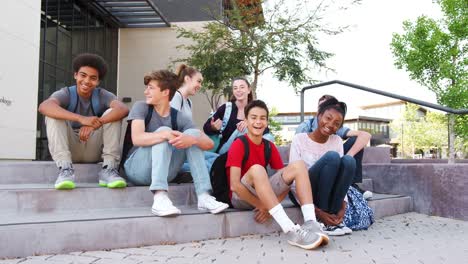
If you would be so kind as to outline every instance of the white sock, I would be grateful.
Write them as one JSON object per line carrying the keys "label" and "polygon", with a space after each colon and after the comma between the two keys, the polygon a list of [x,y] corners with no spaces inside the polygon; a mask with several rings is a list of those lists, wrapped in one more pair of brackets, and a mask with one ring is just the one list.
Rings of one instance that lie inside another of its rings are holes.
{"label": "white sock", "polygon": [[315,209],[314,204],[306,204],[301,206],[301,210],[304,218],[304,222],[312,220],[313,221],[318,221],[316,220]]}
{"label": "white sock", "polygon": [[209,193],[205,192],[203,193],[202,193],[199,195],[197,195],[198,200],[206,199],[206,198],[211,196]]}
{"label": "white sock", "polygon": [[295,227],[294,223],[292,222],[285,212],[281,204],[276,205],[276,206],[269,210],[269,212],[282,229],[284,233],[286,233],[294,229]]}
{"label": "white sock", "polygon": [[166,197],[168,197],[168,195],[167,191],[158,190],[160,191],[156,191],[153,198],[156,199],[158,199],[165,196]]}

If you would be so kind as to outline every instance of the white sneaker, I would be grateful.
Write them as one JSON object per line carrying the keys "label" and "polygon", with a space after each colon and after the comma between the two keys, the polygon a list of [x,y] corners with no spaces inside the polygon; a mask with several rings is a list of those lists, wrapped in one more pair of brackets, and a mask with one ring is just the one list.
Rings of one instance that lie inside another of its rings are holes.
{"label": "white sneaker", "polygon": [[364,199],[367,200],[371,199],[373,197],[373,193],[370,191],[364,191],[363,196]]}
{"label": "white sneaker", "polygon": [[342,222],[343,223],[341,223],[337,226],[346,233],[344,234],[351,234],[353,231]]}
{"label": "white sneaker", "polygon": [[324,227],[323,232],[329,236],[341,236],[346,234],[344,230],[343,230],[338,226],[324,225]]}
{"label": "white sneaker", "polygon": [[181,212],[178,208],[174,206],[172,202],[169,198],[167,194],[167,192],[160,192],[154,195],[154,201],[152,207],[152,213],[158,216],[165,216],[181,214]]}
{"label": "white sneaker", "polygon": [[198,196],[198,209],[201,210],[208,210],[210,213],[215,214],[219,213],[223,211],[229,207],[229,205],[228,204],[217,201],[216,198],[210,195],[206,194],[202,194]]}
{"label": "white sneaker", "polygon": [[322,236],[311,230],[296,225],[294,229],[286,233],[287,240],[289,244],[306,249],[312,249],[316,248],[322,244],[323,238]]}

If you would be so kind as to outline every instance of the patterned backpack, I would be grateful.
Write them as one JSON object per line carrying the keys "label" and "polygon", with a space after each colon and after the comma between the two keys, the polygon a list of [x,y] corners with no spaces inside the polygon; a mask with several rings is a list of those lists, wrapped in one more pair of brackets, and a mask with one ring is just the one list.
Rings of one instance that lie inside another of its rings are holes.
{"label": "patterned backpack", "polygon": [[368,227],[371,226],[374,221],[374,215],[372,209],[371,209],[361,193],[353,187],[351,185],[347,193],[348,199],[344,220],[345,225],[353,230],[367,230]]}

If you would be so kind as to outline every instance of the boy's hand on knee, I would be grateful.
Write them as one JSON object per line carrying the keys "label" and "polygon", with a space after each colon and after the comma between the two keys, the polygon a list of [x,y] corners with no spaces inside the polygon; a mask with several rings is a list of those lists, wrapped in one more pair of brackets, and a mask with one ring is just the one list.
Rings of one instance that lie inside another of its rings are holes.
{"label": "boy's hand on knee", "polygon": [[173,131],[174,138],[168,141],[171,145],[178,149],[183,149],[188,148],[195,144],[196,144],[196,140],[193,136],[181,133],[182,132],[177,131]]}
{"label": "boy's hand on knee", "polygon": [[162,136],[165,140],[169,141],[175,138],[177,136],[173,133],[175,132],[179,132],[178,131],[166,130],[162,131],[156,132],[153,133],[158,133],[162,134]]}
{"label": "boy's hand on knee", "polygon": [[94,128],[90,126],[82,126],[79,131],[79,137],[80,141],[85,142],[88,140],[91,134],[94,130]]}
{"label": "boy's hand on knee", "polygon": [[84,126],[89,126],[95,128],[93,129],[97,129],[101,127],[102,125],[102,123],[98,117],[94,116],[81,116],[79,120],[79,123]]}

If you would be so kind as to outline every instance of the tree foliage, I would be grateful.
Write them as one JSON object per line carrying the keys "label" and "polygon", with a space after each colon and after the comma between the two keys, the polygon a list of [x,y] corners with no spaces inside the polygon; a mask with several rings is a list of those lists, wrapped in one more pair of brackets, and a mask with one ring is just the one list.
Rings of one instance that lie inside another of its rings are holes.
{"label": "tree foliage", "polygon": [[[335,1],[321,1],[312,8],[310,2],[303,0],[294,1],[276,0],[265,1],[259,0],[232,0],[230,5],[231,9],[225,10],[226,17],[216,18],[205,26],[202,32],[197,32],[187,29],[179,28],[179,36],[193,40],[193,44],[179,46],[190,51],[191,57],[184,59],[202,71],[206,80],[211,82],[206,88],[219,93],[223,84],[234,75],[251,75],[253,92],[255,97],[259,76],[266,71],[271,69],[278,80],[287,82],[296,88],[305,83],[309,83],[314,81],[310,74],[312,69],[328,69],[325,62],[332,54],[319,48],[318,33],[337,34],[343,31],[345,27],[337,28],[329,28],[321,22],[326,12]],[[344,8],[360,1],[358,0],[350,0],[346,1],[340,1],[340,5]],[[213,74],[217,78],[212,78],[209,74]]]}
{"label": "tree foliage", "polygon": [[[438,20],[425,16],[419,16],[415,22],[407,21],[403,23],[404,34],[394,33],[391,45],[392,52],[395,58],[395,64],[398,68],[408,70],[411,79],[415,80],[435,93],[438,103],[457,109],[468,108],[468,58],[467,54],[468,46],[468,5],[466,0],[435,0],[441,7],[443,14],[443,18]],[[464,115],[457,117],[455,130],[457,135],[468,140],[468,117]]]}
{"label": "tree foliage", "polygon": [[431,150],[436,150],[440,154],[447,146],[448,135],[447,126],[447,118],[442,114],[434,112],[427,112],[425,116],[418,110],[420,107],[413,104],[407,104],[405,109],[400,118],[394,120],[390,125],[393,132],[397,134],[396,140],[400,143],[400,148],[402,151],[403,157],[412,157],[419,149],[427,153]]}
{"label": "tree foliage", "polygon": [[277,116],[278,112],[278,111],[274,106],[269,112],[269,117],[268,126],[270,130],[270,132],[274,135],[275,139],[275,145],[279,146],[283,145],[283,140],[280,133],[282,129],[281,123],[277,121],[274,120],[273,117]]}
{"label": "tree foliage", "polygon": [[226,27],[218,23],[209,23],[200,31],[193,31],[182,28],[178,28],[179,37],[190,38],[194,44],[178,46],[178,48],[187,49],[192,56],[175,62],[183,61],[196,68],[201,72],[204,78],[202,91],[207,97],[213,111],[217,110],[221,97],[230,94],[230,81],[237,76],[242,76],[250,74],[249,70],[244,63],[245,59],[245,54],[234,49],[228,44],[232,42],[233,35]]}

